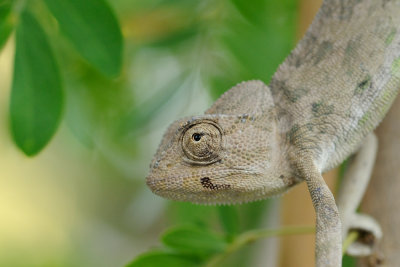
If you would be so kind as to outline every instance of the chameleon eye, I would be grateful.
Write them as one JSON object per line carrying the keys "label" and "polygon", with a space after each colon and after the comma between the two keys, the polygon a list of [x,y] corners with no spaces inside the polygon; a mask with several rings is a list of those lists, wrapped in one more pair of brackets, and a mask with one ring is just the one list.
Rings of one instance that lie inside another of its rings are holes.
{"label": "chameleon eye", "polygon": [[221,139],[222,137],[220,129],[214,123],[202,122],[193,125],[184,132],[182,139],[182,148],[184,153],[189,160],[193,163],[206,164],[214,162],[218,157],[218,153],[221,147]]}
{"label": "chameleon eye", "polygon": [[196,142],[200,141],[202,136],[201,134],[197,133],[196,133],[192,135],[193,140]]}

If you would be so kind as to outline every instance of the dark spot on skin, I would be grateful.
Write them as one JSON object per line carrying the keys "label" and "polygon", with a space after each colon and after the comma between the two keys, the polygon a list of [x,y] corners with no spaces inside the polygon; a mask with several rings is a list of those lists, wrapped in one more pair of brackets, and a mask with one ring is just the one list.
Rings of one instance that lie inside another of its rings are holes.
{"label": "dark spot on skin", "polygon": [[294,103],[296,102],[305,95],[309,92],[309,90],[304,88],[295,88],[291,90],[287,89],[284,89],[284,93],[286,97],[288,97],[289,100]]}
{"label": "dark spot on skin", "polygon": [[361,83],[359,83],[358,87],[362,88],[365,87],[365,86],[368,82],[368,80],[366,80],[362,81]]}
{"label": "dark spot on skin", "polygon": [[308,129],[306,130],[313,131],[313,129],[315,125],[312,123],[308,123],[304,125],[306,126],[305,127]]}
{"label": "dark spot on skin", "polygon": [[353,54],[356,49],[358,44],[359,44],[359,40],[357,39],[350,39],[347,44],[345,50],[346,56],[349,56]]}
{"label": "dark spot on skin", "polygon": [[341,0],[340,3],[340,10],[339,19],[342,20],[349,20],[352,18],[353,14],[353,12],[357,3],[360,1],[356,0],[351,0],[353,1],[345,0]]}
{"label": "dark spot on skin", "polygon": [[323,59],[325,58],[326,54],[330,53],[331,52],[333,48],[333,44],[331,42],[327,41],[323,41],[320,46],[319,46],[317,51],[315,54],[315,58],[313,64],[316,65]]}
{"label": "dark spot on skin", "polygon": [[271,88],[276,91],[282,91],[285,96],[290,102],[294,103],[298,101],[299,99],[308,94],[309,90],[310,89],[304,88],[296,88],[290,87],[283,81],[278,80],[274,80],[273,83],[272,85],[271,83]]}
{"label": "dark spot on skin", "polygon": [[226,184],[216,184],[212,183],[209,177],[204,177],[200,179],[200,181],[203,187],[207,189],[216,190],[226,189],[230,188],[230,185]]}
{"label": "dark spot on skin", "polygon": [[322,205],[324,215],[325,213],[326,218],[333,218],[338,215],[337,211],[330,206],[331,205],[326,204]]}
{"label": "dark spot on skin", "polygon": [[390,2],[390,0],[382,0],[382,8],[385,9],[388,2]]}
{"label": "dark spot on skin", "polygon": [[320,102],[316,102],[312,103],[312,112],[315,117],[319,117],[325,115],[329,115],[333,113],[334,109],[334,105],[328,105],[321,101]]}
{"label": "dark spot on skin", "polygon": [[321,13],[325,16],[323,17],[330,18],[335,14],[335,9],[337,5],[338,4],[332,5],[331,5],[325,4],[327,5],[322,5],[321,8]]}
{"label": "dark spot on skin", "polygon": [[372,79],[370,75],[367,75],[367,76],[364,80],[357,84],[357,85],[354,91],[354,95],[358,95],[362,94],[365,90],[371,88],[372,86]]}
{"label": "dark spot on skin", "polygon": [[317,103],[315,102],[313,103],[312,104],[312,112],[317,113],[318,113],[319,110],[322,104],[321,103]]}
{"label": "dark spot on skin", "polygon": [[294,144],[296,139],[297,133],[298,132],[300,127],[299,126],[298,124],[294,124],[293,126],[286,135],[287,135],[287,139],[288,139],[290,143]]}
{"label": "dark spot on skin", "polygon": [[283,179],[284,177],[284,175],[280,175],[280,177],[278,178]]}
{"label": "dark spot on skin", "polygon": [[385,41],[385,45],[388,46],[391,44],[394,39],[395,36],[397,32],[397,28],[393,27],[390,32],[388,36],[386,37]]}
{"label": "dark spot on skin", "polygon": [[311,61],[312,61],[314,57],[314,53],[313,53],[315,46],[316,48],[316,42],[320,39],[310,33],[307,33],[305,38],[302,41],[301,49],[297,50],[296,53],[291,54],[287,57],[286,61],[288,65],[297,68],[301,67],[303,64],[307,64]]}
{"label": "dark spot on skin", "polygon": [[356,65],[354,64],[359,64],[360,59],[358,58],[360,57],[359,53],[359,49],[362,45],[363,37],[362,35],[356,35],[353,37],[347,42],[345,50],[345,56],[343,57],[342,66],[346,71],[346,73],[350,78],[353,74],[355,69],[352,67]]}
{"label": "dark spot on skin", "polygon": [[312,111],[315,113],[317,113],[321,105],[321,103],[314,103],[316,102],[312,103]]}
{"label": "dark spot on skin", "polygon": [[288,65],[293,66],[297,68],[299,68],[302,64],[303,62],[301,57],[289,56],[287,60]]}
{"label": "dark spot on skin", "polygon": [[318,188],[314,188],[311,192],[311,196],[313,200],[314,203],[321,203],[322,198],[323,200],[322,188],[320,187],[316,187]]}

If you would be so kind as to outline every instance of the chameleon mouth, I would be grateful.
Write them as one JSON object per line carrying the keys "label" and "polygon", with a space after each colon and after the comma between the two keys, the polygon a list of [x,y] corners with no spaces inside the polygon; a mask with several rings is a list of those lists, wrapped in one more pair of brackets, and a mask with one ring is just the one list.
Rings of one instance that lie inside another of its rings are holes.
{"label": "chameleon mouth", "polygon": [[[280,195],[286,191],[284,184],[277,184],[277,181],[265,179],[259,175],[252,173],[252,174],[233,171],[235,172],[220,179],[213,179],[207,176],[195,179],[184,177],[177,177],[157,178],[150,174],[146,180],[147,185],[154,194],[169,199],[177,201],[182,201],[208,205],[213,204],[237,204],[260,200],[270,197]],[[259,181],[263,180],[263,183],[250,187],[249,181],[254,180],[255,176],[259,176],[255,179]]]}
{"label": "chameleon mouth", "polygon": [[179,183],[175,177],[174,179],[168,178],[154,178],[153,176],[149,175],[148,177],[147,175],[146,182],[147,186],[151,189],[152,192],[158,195],[162,196],[162,192],[171,190],[171,188],[174,188],[178,186],[173,186],[174,183],[180,184]]}
{"label": "chameleon mouth", "polygon": [[215,172],[203,172],[193,177],[183,175],[181,176],[167,176],[167,177],[151,172],[146,178],[146,184],[151,190],[153,192],[164,197],[163,191],[171,191],[183,194],[196,194],[200,192],[206,192],[210,191],[214,194],[218,191],[233,189],[233,184],[235,184],[235,180],[239,180],[243,177],[253,176],[259,176],[260,173],[237,168],[229,170],[221,171],[222,178],[215,178]]}

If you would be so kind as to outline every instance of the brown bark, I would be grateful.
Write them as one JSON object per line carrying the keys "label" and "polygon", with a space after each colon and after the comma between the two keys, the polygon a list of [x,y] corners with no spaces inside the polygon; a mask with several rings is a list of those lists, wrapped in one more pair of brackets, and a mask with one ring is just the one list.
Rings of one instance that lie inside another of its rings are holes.
{"label": "brown bark", "polygon": [[360,260],[358,266],[400,266],[400,175],[400,125],[399,121],[400,115],[400,97],[397,97],[396,101],[383,121],[376,131],[378,138],[378,150],[377,157],[371,180],[362,204],[362,211],[373,216],[381,225],[383,233],[383,238],[376,248],[376,253],[369,257]]}

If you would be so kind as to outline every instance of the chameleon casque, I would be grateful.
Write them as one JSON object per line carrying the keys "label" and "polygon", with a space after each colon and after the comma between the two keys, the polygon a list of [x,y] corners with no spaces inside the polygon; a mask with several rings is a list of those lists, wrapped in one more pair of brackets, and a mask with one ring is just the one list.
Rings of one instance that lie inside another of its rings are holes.
{"label": "chameleon casque", "polygon": [[[354,170],[360,169],[363,161],[373,164],[376,141],[370,133],[382,119],[400,90],[400,0],[325,0],[308,31],[292,52],[280,66],[268,86],[260,81],[242,82],[225,93],[203,115],[181,119],[173,123],[166,132],[151,164],[147,184],[155,194],[174,200],[201,203],[232,204],[258,200],[281,194],[300,182],[306,181],[316,213],[316,266],[341,266],[342,235],[361,218],[344,215],[354,213],[362,194],[355,200],[350,198],[363,186],[350,187],[362,178],[354,171],[352,177],[345,178],[351,180],[343,191],[345,196],[336,203],[333,196],[322,177],[322,173],[338,165],[350,155],[359,152],[359,160],[355,159]],[[371,218],[365,223],[359,223],[356,228],[372,227],[379,236],[379,230]],[[349,212],[346,205],[354,206]]]}

